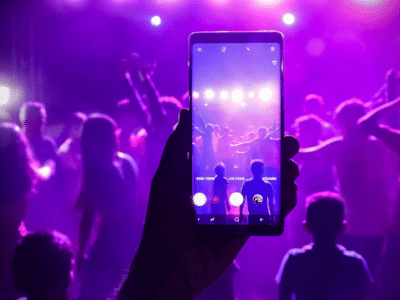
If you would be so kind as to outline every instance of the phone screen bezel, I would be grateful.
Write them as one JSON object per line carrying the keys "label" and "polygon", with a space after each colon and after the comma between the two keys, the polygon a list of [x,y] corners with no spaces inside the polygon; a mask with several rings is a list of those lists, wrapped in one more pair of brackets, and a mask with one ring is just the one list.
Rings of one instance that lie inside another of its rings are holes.
{"label": "phone screen bezel", "polygon": [[[232,32],[225,31],[221,32],[195,32],[190,35],[189,40],[189,89],[190,111],[192,115],[192,45],[199,43],[278,43],[280,46],[281,69],[280,67],[280,100],[281,125],[280,136],[282,141],[284,133],[283,119],[284,113],[283,97],[284,95],[284,85],[283,48],[283,35],[281,32],[273,31],[237,32]],[[224,225],[198,224],[199,230],[207,234],[235,234],[246,235],[269,236],[275,236],[283,233],[284,223],[284,218],[280,216],[278,225]],[[192,183],[192,189],[193,187],[193,172],[191,169]],[[282,192],[282,183],[280,181],[281,189]],[[282,154],[281,156],[281,166],[282,164]],[[191,195],[193,195],[193,191],[191,189]],[[192,157],[192,153],[190,153],[190,158]],[[280,202],[281,209],[282,211],[282,206]]]}

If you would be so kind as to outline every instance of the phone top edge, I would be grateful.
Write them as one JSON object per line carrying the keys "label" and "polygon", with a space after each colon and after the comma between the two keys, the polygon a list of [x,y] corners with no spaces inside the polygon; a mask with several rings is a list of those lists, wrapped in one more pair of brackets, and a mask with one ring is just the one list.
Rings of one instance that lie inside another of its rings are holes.
{"label": "phone top edge", "polygon": [[214,31],[195,32],[191,33],[189,37],[189,41],[190,45],[197,43],[217,43],[221,42],[244,43],[275,42],[283,44],[284,36],[282,32],[276,31]]}

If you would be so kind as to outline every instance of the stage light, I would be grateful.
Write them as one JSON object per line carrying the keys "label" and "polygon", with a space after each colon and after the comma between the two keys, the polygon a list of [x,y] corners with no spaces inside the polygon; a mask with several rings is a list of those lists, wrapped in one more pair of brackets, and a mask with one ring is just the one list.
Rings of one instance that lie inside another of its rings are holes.
{"label": "stage light", "polygon": [[231,205],[238,207],[242,204],[244,199],[242,194],[238,192],[235,192],[231,194],[229,198],[229,203],[230,201]]}
{"label": "stage light", "polygon": [[153,16],[151,19],[151,24],[156,27],[158,27],[161,23],[161,18],[158,16]]}
{"label": "stage light", "polygon": [[242,104],[241,102],[241,106],[244,107],[245,105],[244,101]]}
{"label": "stage light", "polygon": [[214,91],[213,91],[209,89],[208,89],[205,91],[205,95],[206,99],[210,99],[209,100],[213,99],[215,95]]}
{"label": "stage light", "polygon": [[220,94],[221,99],[224,100],[225,100],[229,98],[229,93],[226,91],[222,91]]}
{"label": "stage light", "polygon": [[284,23],[288,25],[292,25],[294,23],[295,19],[294,15],[290,13],[286,13],[285,15],[284,13],[283,19],[282,17]]}
{"label": "stage light", "polygon": [[248,97],[250,98],[254,98],[255,94],[254,92],[249,92]]}
{"label": "stage light", "polygon": [[267,101],[271,99],[273,94],[272,90],[269,88],[264,88],[260,90],[259,94],[259,98],[263,101]]}
{"label": "stage light", "polygon": [[207,198],[205,194],[198,192],[200,193],[196,193],[193,197],[193,201],[196,206],[202,206],[206,204]]}
{"label": "stage light", "polygon": [[237,89],[232,92],[232,100],[237,103],[241,102],[243,100],[244,94],[243,96],[243,91],[239,89]]}
{"label": "stage light", "polygon": [[199,93],[195,91],[195,93],[194,91],[192,95],[194,99],[198,99],[200,95],[199,94]]}
{"label": "stage light", "polygon": [[10,97],[10,89],[8,87],[4,86],[0,86],[0,105],[4,105],[8,104]]}

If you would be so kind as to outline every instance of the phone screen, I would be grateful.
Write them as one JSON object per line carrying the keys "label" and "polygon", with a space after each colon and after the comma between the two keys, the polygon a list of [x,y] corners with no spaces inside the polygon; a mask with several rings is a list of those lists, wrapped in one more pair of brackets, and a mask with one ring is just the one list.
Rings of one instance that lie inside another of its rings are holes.
{"label": "phone screen", "polygon": [[191,43],[191,63],[192,139],[192,177],[193,199],[199,224],[210,225],[279,225],[281,204],[280,198],[281,128],[281,84],[282,68],[281,45],[275,42],[223,43]]}

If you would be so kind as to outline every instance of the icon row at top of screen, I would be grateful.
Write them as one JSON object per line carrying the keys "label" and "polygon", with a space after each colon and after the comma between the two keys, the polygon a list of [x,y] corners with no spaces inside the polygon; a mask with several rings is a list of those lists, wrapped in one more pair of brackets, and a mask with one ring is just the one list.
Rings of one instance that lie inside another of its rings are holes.
{"label": "icon row at top of screen", "polygon": [[[197,48],[197,52],[203,52],[203,48],[199,47]],[[221,48],[222,52],[226,52],[226,50],[227,50],[225,46],[224,46]],[[273,46],[271,46],[270,50],[273,51],[274,51],[277,49]],[[249,52],[251,49],[250,47],[246,47],[246,48]]]}

